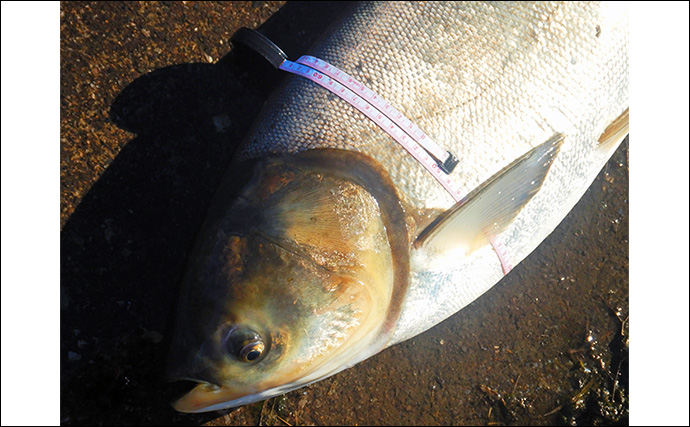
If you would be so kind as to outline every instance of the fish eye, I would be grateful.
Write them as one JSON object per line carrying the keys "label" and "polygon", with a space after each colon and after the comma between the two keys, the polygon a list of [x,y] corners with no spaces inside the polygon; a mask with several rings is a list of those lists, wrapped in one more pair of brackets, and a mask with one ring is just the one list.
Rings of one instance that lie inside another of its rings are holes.
{"label": "fish eye", "polygon": [[264,348],[264,344],[261,340],[257,342],[250,343],[244,347],[240,350],[239,360],[246,362],[251,362],[259,358],[263,352]]}
{"label": "fish eye", "polygon": [[233,356],[238,360],[242,362],[249,363],[259,360],[266,350],[266,346],[262,337],[254,331],[245,327],[235,327],[228,332],[225,347],[228,353]]}

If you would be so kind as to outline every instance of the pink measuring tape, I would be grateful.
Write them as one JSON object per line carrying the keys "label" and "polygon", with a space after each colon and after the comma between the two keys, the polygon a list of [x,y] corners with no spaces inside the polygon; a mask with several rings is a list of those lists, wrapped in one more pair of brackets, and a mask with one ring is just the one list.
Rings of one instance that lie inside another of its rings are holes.
{"label": "pink measuring tape", "polygon": [[[437,180],[457,203],[463,199],[459,184],[449,175],[459,161],[449,152],[443,149],[410,120],[383,98],[343,71],[320,59],[310,56],[303,56],[294,62],[288,60],[286,54],[270,40],[258,32],[242,27],[231,39],[248,46],[262,55],[277,68],[306,78],[323,87],[347,102],[364,114],[402,146]],[[505,255],[505,249],[491,236],[490,242],[498,256],[505,274],[512,268]]]}
{"label": "pink measuring tape", "polygon": [[303,56],[295,62],[284,60],[279,69],[305,77],[330,91],[358,109],[392,137],[416,159],[446,190],[453,198],[457,202],[462,199],[461,187],[447,174],[451,171],[443,170],[443,165],[451,160],[453,168],[457,162],[452,155],[438,146],[420,129],[387,101],[346,73],[320,59],[309,56]]}

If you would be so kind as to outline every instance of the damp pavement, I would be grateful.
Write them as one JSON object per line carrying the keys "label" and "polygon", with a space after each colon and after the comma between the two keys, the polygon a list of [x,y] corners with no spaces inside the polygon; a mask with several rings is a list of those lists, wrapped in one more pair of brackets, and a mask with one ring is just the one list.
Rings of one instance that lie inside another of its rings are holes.
{"label": "damp pavement", "polygon": [[193,239],[223,173],[263,102],[283,76],[250,54],[233,48],[228,39],[239,27],[259,28],[294,58],[303,53],[349,4],[341,2],[174,2],[108,3],[62,2],[61,15],[61,425],[95,425],[233,425],[358,424],[363,425],[470,424],[485,425],[628,424],[628,144],[626,140],[570,214],[539,248],[481,298],[429,331],[383,352],[333,377],[268,401],[220,412],[195,415],[177,414],[169,404],[189,386],[165,382],[164,367],[179,286]]}

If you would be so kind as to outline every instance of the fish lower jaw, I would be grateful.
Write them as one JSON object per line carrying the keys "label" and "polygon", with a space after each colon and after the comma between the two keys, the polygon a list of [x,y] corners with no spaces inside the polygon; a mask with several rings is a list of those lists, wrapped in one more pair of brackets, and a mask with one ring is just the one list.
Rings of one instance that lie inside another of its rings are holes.
{"label": "fish lower jaw", "polygon": [[202,413],[222,410],[257,402],[288,391],[288,390],[281,391],[279,387],[274,388],[257,393],[242,396],[240,393],[222,386],[217,386],[207,383],[201,383],[171,405],[176,411],[186,413]]}

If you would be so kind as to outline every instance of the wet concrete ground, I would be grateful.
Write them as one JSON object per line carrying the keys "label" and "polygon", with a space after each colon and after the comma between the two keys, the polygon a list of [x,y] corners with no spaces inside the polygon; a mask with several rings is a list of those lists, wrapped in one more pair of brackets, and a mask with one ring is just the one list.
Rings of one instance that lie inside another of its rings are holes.
{"label": "wet concrete ground", "polygon": [[293,424],[562,424],[627,423],[627,326],[628,298],[628,183],[627,142],[623,144],[573,211],[545,242],[492,290],[459,313],[420,336],[395,346],[336,376],[278,398],[221,413],[186,415],[174,413],[168,403],[184,390],[165,382],[163,371],[178,285],[196,232],[225,167],[261,105],[282,75],[243,52],[233,50],[227,40],[237,28],[258,26],[294,58],[303,52],[346,5],[331,3],[291,3],[279,10],[279,3],[64,3],[61,12],[61,424]]}

